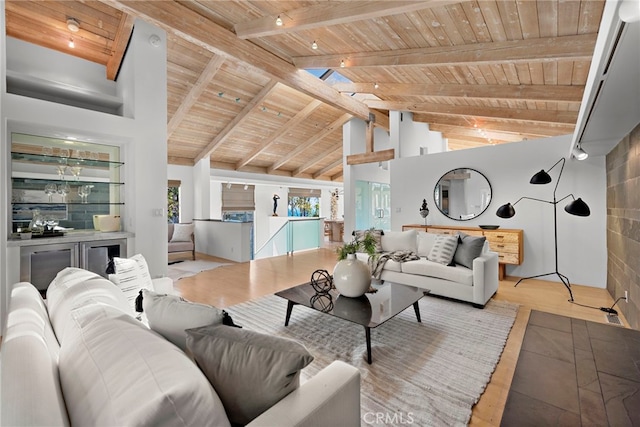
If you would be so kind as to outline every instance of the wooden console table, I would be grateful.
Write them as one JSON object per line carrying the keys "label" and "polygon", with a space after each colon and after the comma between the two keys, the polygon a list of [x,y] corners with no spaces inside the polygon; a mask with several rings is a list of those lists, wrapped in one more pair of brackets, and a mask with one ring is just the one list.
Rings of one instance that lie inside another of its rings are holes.
{"label": "wooden console table", "polygon": [[505,274],[506,264],[519,265],[523,262],[523,230],[519,229],[506,229],[486,230],[478,227],[422,225],[418,224],[409,224],[402,227],[402,231],[413,229],[432,233],[453,235],[460,232],[476,236],[485,236],[489,244],[491,250],[498,253],[499,259],[499,280],[504,280]]}

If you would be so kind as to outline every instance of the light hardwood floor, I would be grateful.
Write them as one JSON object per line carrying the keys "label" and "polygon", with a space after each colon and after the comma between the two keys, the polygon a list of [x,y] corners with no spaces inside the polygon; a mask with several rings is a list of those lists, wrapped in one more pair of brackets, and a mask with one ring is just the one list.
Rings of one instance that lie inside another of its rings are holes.
{"label": "light hardwood floor", "polygon": [[[186,299],[223,308],[266,295],[306,282],[316,269],[325,269],[331,272],[336,262],[336,257],[333,249],[320,249],[243,263],[234,263],[179,280],[176,287]],[[605,314],[599,310],[568,303],[569,295],[565,287],[559,283],[533,279],[524,281],[517,288],[513,286],[519,278],[508,277],[500,283],[495,299],[509,301],[520,305],[517,317],[498,365],[486,390],[474,408],[470,425],[485,426],[499,426],[516,364],[531,309],[597,322],[606,323]],[[575,302],[596,307],[609,307],[614,303],[606,289],[572,285]],[[229,261],[198,254],[197,259],[207,259],[224,262]],[[625,319],[620,317],[624,324],[628,325]]]}

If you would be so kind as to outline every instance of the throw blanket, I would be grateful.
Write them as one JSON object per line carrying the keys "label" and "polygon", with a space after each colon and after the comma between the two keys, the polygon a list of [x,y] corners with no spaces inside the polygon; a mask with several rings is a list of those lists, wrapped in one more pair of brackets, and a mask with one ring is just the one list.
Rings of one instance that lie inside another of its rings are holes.
{"label": "throw blanket", "polygon": [[386,252],[382,253],[381,255],[377,257],[373,256],[369,257],[368,263],[372,273],[372,276],[377,279],[380,279],[381,274],[385,264],[389,260],[391,260],[402,263],[403,262],[415,260],[419,260],[421,258],[418,255],[411,251],[405,250],[400,250],[402,251]]}

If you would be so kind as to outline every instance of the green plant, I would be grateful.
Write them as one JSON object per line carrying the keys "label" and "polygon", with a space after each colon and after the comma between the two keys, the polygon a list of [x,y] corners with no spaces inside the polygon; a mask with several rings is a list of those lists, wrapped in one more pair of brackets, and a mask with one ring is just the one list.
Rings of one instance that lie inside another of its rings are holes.
{"label": "green plant", "polygon": [[337,248],[336,252],[338,256],[338,260],[342,260],[346,259],[348,254],[354,254],[360,250],[367,253],[370,257],[376,254],[376,241],[372,234],[366,231],[362,240],[355,239],[350,242],[345,244],[342,246]]}

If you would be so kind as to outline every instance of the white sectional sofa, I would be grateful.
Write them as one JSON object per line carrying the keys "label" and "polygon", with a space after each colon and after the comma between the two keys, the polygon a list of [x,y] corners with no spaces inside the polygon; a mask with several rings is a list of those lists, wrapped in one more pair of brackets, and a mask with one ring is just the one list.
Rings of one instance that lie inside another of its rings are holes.
{"label": "white sectional sofa", "polygon": [[[478,256],[471,258],[461,253],[467,247],[461,242],[456,249],[456,258],[462,260],[468,267],[459,264],[451,265],[442,264],[428,259],[435,243],[442,235],[413,230],[405,231],[385,231],[381,238],[381,253],[392,253],[398,251],[409,251],[415,253],[421,259],[402,262],[397,262],[391,259],[385,262],[379,279],[414,286],[430,290],[432,294],[472,303],[475,307],[482,308],[497,291],[498,287],[498,254],[489,250],[488,244],[485,240],[476,241],[473,236],[462,236],[476,242],[483,245]],[[369,257],[366,253],[357,253],[358,260],[368,261]]]}
{"label": "white sectional sofa", "polygon": [[[0,350],[0,426],[130,425],[203,426],[229,426],[228,414],[218,395],[196,363],[179,348],[136,319],[131,303],[117,285],[110,281],[80,269],[70,269],[56,286],[50,286],[45,301],[34,286],[25,282],[15,284],[12,289],[8,316]],[[302,384],[250,422],[249,426],[318,426],[327,425],[360,426],[360,375],[357,369],[345,363],[336,361]],[[162,292],[172,289],[171,279],[153,279],[154,289]],[[220,325],[225,330],[247,331]]]}

